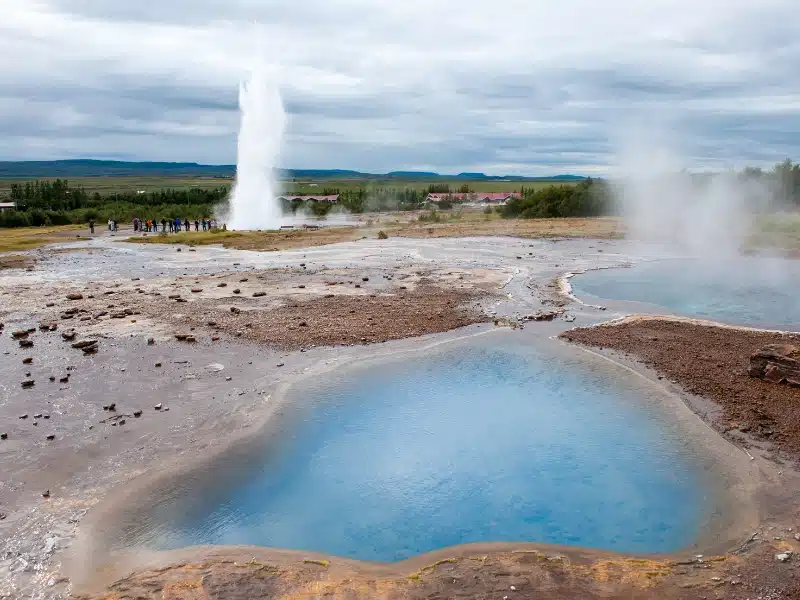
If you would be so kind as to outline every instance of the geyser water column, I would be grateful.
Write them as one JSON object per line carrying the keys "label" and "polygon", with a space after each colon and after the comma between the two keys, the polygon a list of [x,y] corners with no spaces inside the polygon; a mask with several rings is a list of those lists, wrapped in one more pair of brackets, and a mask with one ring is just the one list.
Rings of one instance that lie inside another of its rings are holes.
{"label": "geyser water column", "polygon": [[260,60],[254,66],[247,80],[241,83],[239,91],[240,125],[237,148],[237,172],[230,203],[229,228],[238,230],[249,229],[275,229],[280,226],[283,215],[282,206],[276,195],[275,169],[280,154],[283,136],[287,120],[277,81],[277,70]]}

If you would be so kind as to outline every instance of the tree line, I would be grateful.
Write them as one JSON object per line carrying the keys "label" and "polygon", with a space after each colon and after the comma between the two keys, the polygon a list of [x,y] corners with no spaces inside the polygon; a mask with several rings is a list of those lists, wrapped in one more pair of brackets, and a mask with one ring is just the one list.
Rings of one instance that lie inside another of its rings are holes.
{"label": "tree line", "polygon": [[[192,220],[212,216],[218,208],[225,210],[230,190],[229,186],[207,188],[167,189],[146,192],[128,191],[101,194],[97,192],[89,193],[81,186],[71,185],[68,180],[55,179],[11,184],[10,198],[16,205],[16,209],[0,212],[0,227],[13,227],[86,223],[90,220],[102,222],[112,219],[122,222],[130,221],[135,217],[157,220],[179,217]],[[548,218],[594,216],[619,213],[614,186],[606,180],[589,178],[573,185],[556,184],[544,187],[521,188],[518,196],[496,210],[505,218]],[[341,210],[352,213],[416,210],[425,208],[428,194],[470,193],[474,191],[465,183],[452,189],[448,183],[433,183],[426,187],[339,188],[329,187],[322,190],[323,195],[339,195],[338,204],[285,199],[284,210],[288,213],[306,213],[323,217],[331,211]],[[750,168],[724,174],[738,178],[743,182],[756,182],[760,191],[767,196],[769,208],[800,208],[800,166],[787,159],[770,170]],[[675,176],[688,178],[694,185],[703,186],[720,174],[696,174],[680,173]],[[437,208],[447,209],[459,202],[457,198],[446,198]]]}
{"label": "tree line", "polygon": [[11,184],[9,200],[15,203],[16,209],[0,212],[0,227],[11,227],[76,224],[113,219],[121,222],[132,221],[134,217],[158,220],[178,217],[194,220],[213,215],[215,207],[227,201],[229,187],[174,189],[170,188],[147,192],[125,191],[102,194],[98,192],[89,193],[81,186],[70,185],[68,180],[57,179],[53,180],[40,180]]}

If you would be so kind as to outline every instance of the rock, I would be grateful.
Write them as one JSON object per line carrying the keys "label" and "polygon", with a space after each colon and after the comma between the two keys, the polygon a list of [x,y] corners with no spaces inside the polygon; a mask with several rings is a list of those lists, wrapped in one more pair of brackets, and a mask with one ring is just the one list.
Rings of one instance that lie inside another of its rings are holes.
{"label": "rock", "polygon": [[213,336],[210,338],[212,342],[215,342],[220,340],[220,337],[218,336]]}
{"label": "rock", "polygon": [[285,363],[281,362],[276,365],[277,367],[281,367],[285,366]]}
{"label": "rock", "polygon": [[71,293],[66,296],[66,299],[73,301],[77,300],[81,300],[83,299],[83,295],[79,293]]}
{"label": "rock", "polygon": [[143,411],[141,410],[137,410],[133,412],[133,416],[136,418],[140,418],[142,414]]}
{"label": "rock", "polygon": [[50,382],[54,382],[56,378],[54,378],[56,377],[51,375],[49,378]]}
{"label": "rock", "polygon": [[73,329],[69,329],[71,330],[66,331],[61,334],[63,339],[66,341],[71,341],[76,337],[76,333]]}
{"label": "rock", "polygon": [[296,286],[299,288],[297,289],[305,289],[306,286],[301,284],[301,285]]}
{"label": "rock", "polygon": [[786,383],[794,387],[800,387],[800,347],[792,344],[770,344],[761,348],[750,357],[750,362],[748,373],[751,377],[758,378],[768,382],[777,384]]}
{"label": "rock", "polygon": [[28,365],[26,364],[30,364],[33,362],[33,358],[31,357],[26,357],[28,358],[23,359],[22,363]]}
{"label": "rock", "polygon": [[208,365],[206,365],[205,370],[209,371],[210,372],[219,372],[223,371],[225,367],[221,364],[217,363],[212,363]]}
{"label": "rock", "polygon": [[240,294],[241,292],[241,290],[237,288],[233,290],[233,293],[236,294]]}
{"label": "rock", "polygon": [[8,438],[8,434],[6,433],[0,433],[0,440],[7,440]]}
{"label": "rock", "polygon": [[227,287],[228,284],[224,282],[222,282],[218,284],[217,283],[217,287],[222,288]]}
{"label": "rock", "polygon": [[202,292],[202,288],[191,288],[191,292],[194,293],[198,293]]}
{"label": "rock", "polygon": [[196,338],[193,335],[185,333],[177,333],[179,334],[175,334],[175,338],[179,341],[184,341],[189,343],[196,342]]}
{"label": "rock", "polygon": [[300,327],[307,327],[307,322],[303,321],[302,320],[299,324]]}
{"label": "rock", "polygon": [[261,297],[266,296],[266,292],[260,291],[259,292],[255,292],[251,295],[254,297]]}
{"label": "rock", "polygon": [[364,282],[368,282],[369,281],[369,277],[362,277],[362,281]]}
{"label": "rock", "polygon": [[226,381],[231,381],[232,379],[232,377],[228,376],[230,377],[226,377],[225,380]]}
{"label": "rock", "polygon": [[246,282],[250,279],[246,278],[241,278],[239,281],[241,283]]}
{"label": "rock", "polygon": [[47,303],[46,306],[47,308],[54,307],[55,305],[55,303],[51,302],[49,303]]}
{"label": "rock", "polygon": [[154,366],[157,368],[160,368],[162,365],[162,363],[160,362],[156,362]]}
{"label": "rock", "polygon": [[784,551],[786,552],[779,553],[775,555],[775,560],[782,562],[787,562],[791,559],[792,553],[791,551]]}
{"label": "rock", "polygon": [[46,438],[49,441],[51,441],[55,439],[55,435],[53,434],[49,434],[51,435],[47,435]]}
{"label": "rock", "polygon": [[41,494],[43,498],[49,498],[50,496],[50,490],[46,490]]}
{"label": "rock", "polygon": [[23,414],[19,416],[19,419],[24,420],[28,418],[28,414]]}
{"label": "rock", "polygon": [[155,411],[156,410],[159,410],[159,412],[162,408],[162,403],[159,403],[154,406]]}
{"label": "rock", "polygon": [[181,297],[180,294],[173,294],[168,296],[168,299],[178,299]]}
{"label": "rock", "polygon": [[567,322],[574,322],[575,320],[575,316],[573,315],[568,315],[564,317],[563,320]]}
{"label": "rock", "polygon": [[69,375],[68,375],[59,379],[59,382],[62,383],[68,383],[69,381]]}
{"label": "rock", "polygon": [[119,424],[120,426],[125,424],[126,422],[126,420],[125,419],[121,419],[119,422]]}
{"label": "rock", "polygon": [[155,339],[151,337],[149,339],[148,337],[147,344],[150,345],[154,345],[155,343]]}
{"label": "rock", "polygon": [[231,313],[236,314],[240,314],[242,310],[237,307],[231,307],[230,310]]}
{"label": "rock", "polygon": [[24,388],[30,388],[34,386],[36,381],[32,380],[26,380],[21,382],[21,386]]}
{"label": "rock", "polygon": [[33,417],[35,419],[39,419],[43,417],[42,413],[36,413],[38,414],[34,414]]}
{"label": "rock", "polygon": [[21,339],[25,338],[29,335],[27,331],[25,330],[18,330],[11,333],[13,339]]}
{"label": "rock", "polygon": [[99,319],[104,316],[108,315],[108,312],[106,311],[101,311],[97,313],[94,316],[95,319]]}
{"label": "rock", "polygon": [[215,327],[217,326],[217,322],[212,320],[207,322],[207,325],[211,327]]}
{"label": "rock", "polygon": [[176,250],[177,252],[181,252],[182,250],[181,248],[177,248]]}
{"label": "rock", "polygon": [[76,342],[72,344],[72,348],[79,349],[85,350],[92,347],[96,346],[99,342],[96,340],[81,340],[83,341]]}

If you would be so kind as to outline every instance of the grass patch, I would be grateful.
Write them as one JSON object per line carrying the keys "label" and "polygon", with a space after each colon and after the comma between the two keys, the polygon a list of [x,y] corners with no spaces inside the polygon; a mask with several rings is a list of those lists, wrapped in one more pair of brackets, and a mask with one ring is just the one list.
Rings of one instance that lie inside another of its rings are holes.
{"label": "grass patch", "polygon": [[325,567],[328,567],[330,563],[328,560],[308,559],[304,559],[303,562],[305,564],[313,564]]}
{"label": "grass patch", "polygon": [[52,243],[68,241],[76,238],[67,236],[69,233],[85,228],[81,226],[71,225],[65,226],[53,227],[30,227],[10,229],[4,229],[0,235],[0,252],[16,252],[28,250],[40,247],[47,244]]}
{"label": "grass patch", "polygon": [[434,570],[437,567],[444,564],[454,564],[458,562],[458,559],[454,558],[445,558],[437,561],[429,565],[424,566],[418,571],[408,576],[408,579],[412,581],[417,582],[421,581],[421,577],[425,572]]}

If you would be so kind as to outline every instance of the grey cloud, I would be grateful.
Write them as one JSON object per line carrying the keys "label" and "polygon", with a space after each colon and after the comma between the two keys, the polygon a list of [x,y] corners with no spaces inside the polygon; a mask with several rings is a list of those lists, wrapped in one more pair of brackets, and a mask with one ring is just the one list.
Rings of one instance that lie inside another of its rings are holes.
{"label": "grey cloud", "polygon": [[[8,159],[86,156],[232,163],[235,159],[238,82],[258,46],[281,66],[281,90],[289,117],[283,156],[284,166],[376,169],[430,168],[448,171],[501,169],[536,174],[573,169],[594,174],[614,163],[619,131],[634,120],[672,131],[696,167],[754,163],[766,165],[797,151],[800,128],[800,86],[794,75],[800,54],[800,30],[790,0],[764,0],[759,6],[744,0],[674,0],[672,10],[659,12],[654,5],[574,0],[571,4],[466,1],[418,0],[387,4],[361,0],[162,0],[157,3],[127,3],[114,0],[53,0],[11,6],[0,25],[0,55],[25,57],[0,63],[0,156]],[[562,26],[568,14],[582,15]]]}

